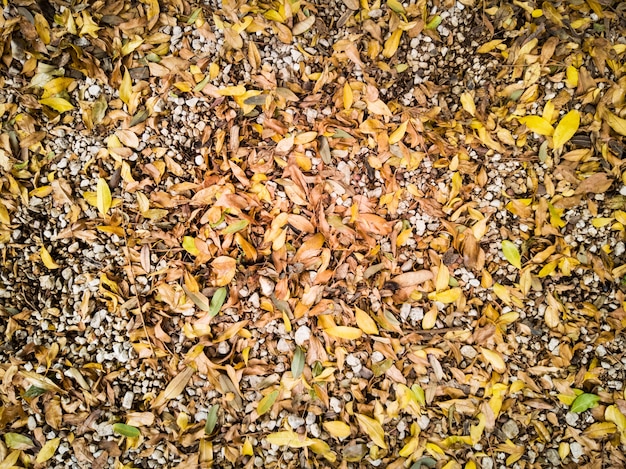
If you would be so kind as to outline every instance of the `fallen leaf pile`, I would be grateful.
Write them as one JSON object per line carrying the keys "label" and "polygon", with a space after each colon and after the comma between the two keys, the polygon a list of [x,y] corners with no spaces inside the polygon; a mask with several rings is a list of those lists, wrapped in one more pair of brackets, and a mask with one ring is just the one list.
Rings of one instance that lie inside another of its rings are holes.
{"label": "fallen leaf pile", "polygon": [[131,468],[244,467],[526,468],[555,467],[621,468],[626,466],[626,339],[626,176],[624,170],[626,119],[626,6],[613,0],[571,0],[560,2],[468,0],[204,1],[173,0],[101,1],[22,0],[5,2],[0,19],[0,345],[0,468],[29,467]]}

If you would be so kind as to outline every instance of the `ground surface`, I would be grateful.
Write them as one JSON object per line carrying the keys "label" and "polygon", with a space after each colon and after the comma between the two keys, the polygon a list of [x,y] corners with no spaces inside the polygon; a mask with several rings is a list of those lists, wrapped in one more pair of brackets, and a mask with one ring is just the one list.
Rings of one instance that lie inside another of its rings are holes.
{"label": "ground surface", "polygon": [[622,2],[601,0],[551,2],[439,1],[229,1],[192,4],[184,0],[106,1],[6,0],[0,18],[0,334],[0,467],[102,468],[239,467],[537,468],[552,467],[622,468],[626,435],[624,308],[626,197],[622,162],[626,129],[626,11]]}

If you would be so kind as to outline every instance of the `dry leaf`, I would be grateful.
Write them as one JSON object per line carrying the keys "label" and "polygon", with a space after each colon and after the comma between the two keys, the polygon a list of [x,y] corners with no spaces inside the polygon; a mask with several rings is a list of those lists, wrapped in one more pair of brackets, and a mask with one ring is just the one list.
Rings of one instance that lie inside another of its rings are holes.
{"label": "dry leaf", "polygon": [[229,284],[234,277],[236,273],[237,264],[236,260],[230,257],[226,256],[219,256],[211,262],[212,271],[216,276],[214,284],[219,287],[224,286]]}
{"label": "dry leaf", "polygon": [[179,372],[176,376],[158,396],[151,402],[151,408],[158,408],[168,401],[177,397],[183,392],[191,378],[195,372],[193,368],[187,366],[183,371]]}

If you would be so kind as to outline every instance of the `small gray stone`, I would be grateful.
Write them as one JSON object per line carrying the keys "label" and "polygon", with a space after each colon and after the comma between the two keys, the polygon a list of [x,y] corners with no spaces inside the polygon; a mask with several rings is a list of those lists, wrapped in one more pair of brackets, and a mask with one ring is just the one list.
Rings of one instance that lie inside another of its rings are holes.
{"label": "small gray stone", "polygon": [[546,451],[546,457],[551,464],[555,467],[561,466],[559,465],[562,463],[557,450],[551,448]]}
{"label": "small gray stone", "polygon": [[290,415],[287,419],[288,423],[294,431],[300,427],[305,424],[305,420],[302,418],[294,415]]}
{"label": "small gray stone", "polygon": [[571,455],[574,460],[577,460],[585,453],[581,444],[577,442],[572,442],[571,444],[570,442],[570,447]]}
{"label": "small gray stone", "polygon": [[462,356],[470,360],[472,360],[477,356],[477,352],[472,346],[468,345],[464,345],[460,350]]}
{"label": "small gray stone", "polygon": [[511,419],[504,423],[501,429],[507,438],[512,439],[516,437],[519,433],[519,428],[517,424],[514,420]]}
{"label": "small gray stone", "polygon": [[575,413],[571,412],[568,412],[565,417],[566,423],[570,426],[575,426],[579,419],[579,415]]}

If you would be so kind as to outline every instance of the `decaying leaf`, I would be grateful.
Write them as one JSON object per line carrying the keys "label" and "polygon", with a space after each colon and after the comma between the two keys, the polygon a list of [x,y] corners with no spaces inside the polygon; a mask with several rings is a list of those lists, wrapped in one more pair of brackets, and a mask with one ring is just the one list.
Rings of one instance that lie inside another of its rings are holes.
{"label": "decaying leaf", "polygon": [[151,408],[158,408],[170,400],[175,398],[181,394],[187,385],[194,373],[194,369],[188,366],[176,375],[167,386],[151,403]]}

